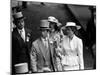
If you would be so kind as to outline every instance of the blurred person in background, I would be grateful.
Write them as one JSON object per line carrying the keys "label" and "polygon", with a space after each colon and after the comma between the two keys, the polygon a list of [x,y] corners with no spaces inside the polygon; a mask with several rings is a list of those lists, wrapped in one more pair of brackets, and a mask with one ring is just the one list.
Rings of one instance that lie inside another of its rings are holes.
{"label": "blurred person in background", "polygon": [[87,38],[87,44],[86,44],[91,53],[92,57],[94,60],[93,69],[96,69],[96,7],[94,6],[90,6],[89,9],[91,13],[91,17],[87,24],[87,31],[86,29],[87,36],[86,40]]}

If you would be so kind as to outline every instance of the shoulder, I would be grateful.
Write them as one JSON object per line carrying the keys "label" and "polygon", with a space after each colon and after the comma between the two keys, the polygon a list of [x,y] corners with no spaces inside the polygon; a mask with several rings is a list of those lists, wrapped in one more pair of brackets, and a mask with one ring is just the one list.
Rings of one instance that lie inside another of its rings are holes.
{"label": "shoulder", "polygon": [[14,28],[12,33],[12,37],[18,36],[17,35],[18,33],[17,28]]}
{"label": "shoulder", "polygon": [[74,38],[78,40],[78,41],[82,41],[83,40],[75,35]]}
{"label": "shoulder", "polygon": [[14,34],[17,30],[17,28],[13,28],[12,34],[13,32]]}
{"label": "shoulder", "polygon": [[33,41],[32,45],[37,46],[38,42],[39,44],[40,38],[36,39],[35,41]]}
{"label": "shoulder", "polygon": [[80,37],[75,36],[75,40],[77,41],[78,45],[82,45],[83,44],[82,39],[78,38]]}

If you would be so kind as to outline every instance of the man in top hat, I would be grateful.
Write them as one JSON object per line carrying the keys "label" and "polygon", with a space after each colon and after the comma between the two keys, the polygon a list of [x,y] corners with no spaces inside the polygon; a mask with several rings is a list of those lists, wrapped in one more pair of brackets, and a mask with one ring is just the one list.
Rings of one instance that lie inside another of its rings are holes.
{"label": "man in top hat", "polygon": [[62,56],[62,61],[63,69],[64,71],[71,70],[80,70],[84,69],[83,53],[83,45],[82,40],[75,35],[75,31],[81,28],[80,26],[76,25],[76,23],[72,22],[67,22],[65,28],[64,26],[65,29],[63,31],[64,35],[62,43],[63,52],[64,54]]}
{"label": "man in top hat", "polygon": [[12,73],[27,73],[28,72],[29,58],[29,49],[31,45],[30,46],[31,42],[30,39],[31,41],[31,31],[29,29],[25,28],[25,24],[24,20],[25,18],[22,13],[23,12],[18,12],[13,15],[14,19],[14,23],[16,26],[17,27],[13,29],[12,36]]}
{"label": "man in top hat", "polygon": [[48,20],[41,20],[40,23],[40,28],[39,28],[41,32],[41,36],[37,39],[34,41],[33,41],[31,50],[30,54],[31,60],[31,66],[32,72],[47,72],[54,71],[54,58],[53,53],[54,53],[52,49],[53,48],[50,44],[48,40],[48,35],[50,28],[49,29],[49,24]]}

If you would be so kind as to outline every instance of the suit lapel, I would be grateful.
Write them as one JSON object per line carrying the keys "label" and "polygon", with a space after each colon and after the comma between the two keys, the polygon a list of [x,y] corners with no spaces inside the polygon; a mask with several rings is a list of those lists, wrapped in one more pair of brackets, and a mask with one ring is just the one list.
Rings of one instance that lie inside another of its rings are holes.
{"label": "suit lapel", "polygon": [[44,59],[46,59],[45,54],[44,50],[45,51],[44,43],[43,45],[43,43],[40,37],[39,41],[38,46],[39,44],[40,52],[41,52]]}
{"label": "suit lapel", "polygon": [[51,54],[51,58],[53,55],[53,47],[48,41],[49,50]]}
{"label": "suit lapel", "polygon": [[21,37],[17,29],[17,27],[14,32],[14,34],[18,40],[18,41],[20,44],[21,45],[23,41],[24,44],[24,41]]}
{"label": "suit lapel", "polygon": [[27,38],[26,37],[27,37],[27,33],[28,33],[25,27],[24,29],[25,33],[25,40],[22,38],[17,29],[18,38],[19,36],[23,41],[25,43]]}
{"label": "suit lapel", "polygon": [[[44,59],[45,62],[46,59],[45,52],[44,52],[46,48],[45,47],[41,39],[41,37],[38,42],[38,46],[41,53]],[[53,70],[55,70],[54,67],[54,61],[53,58],[54,60],[53,52],[54,54],[53,49],[53,45],[52,47],[48,41],[48,48],[50,53],[50,57]]]}
{"label": "suit lapel", "polygon": [[49,49],[50,53],[50,56],[52,68],[55,72],[56,71],[55,67],[55,63],[54,52],[53,46],[49,43],[51,42],[48,42]]}
{"label": "suit lapel", "polygon": [[28,32],[26,28],[25,29],[25,41],[27,41],[27,36]]}

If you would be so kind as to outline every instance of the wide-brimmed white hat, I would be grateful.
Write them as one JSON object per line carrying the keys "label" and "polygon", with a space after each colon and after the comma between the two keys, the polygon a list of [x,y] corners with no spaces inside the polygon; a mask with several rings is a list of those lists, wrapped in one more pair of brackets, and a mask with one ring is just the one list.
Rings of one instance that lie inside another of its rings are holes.
{"label": "wide-brimmed white hat", "polygon": [[65,26],[66,27],[76,27],[78,30],[82,27],[80,26],[75,24],[77,23],[73,22],[67,22]]}
{"label": "wide-brimmed white hat", "polygon": [[49,28],[49,24],[48,20],[44,19],[45,20],[41,20],[40,23],[40,29],[51,29]]}
{"label": "wide-brimmed white hat", "polygon": [[62,23],[58,22],[57,25],[59,27],[63,26],[62,25]]}
{"label": "wide-brimmed white hat", "polygon": [[25,19],[25,18],[22,13],[23,12],[18,12],[13,15],[13,16],[15,20],[24,19]]}
{"label": "wide-brimmed white hat", "polygon": [[58,23],[58,21],[55,17],[51,16],[49,16],[48,19],[49,23],[50,22]]}

